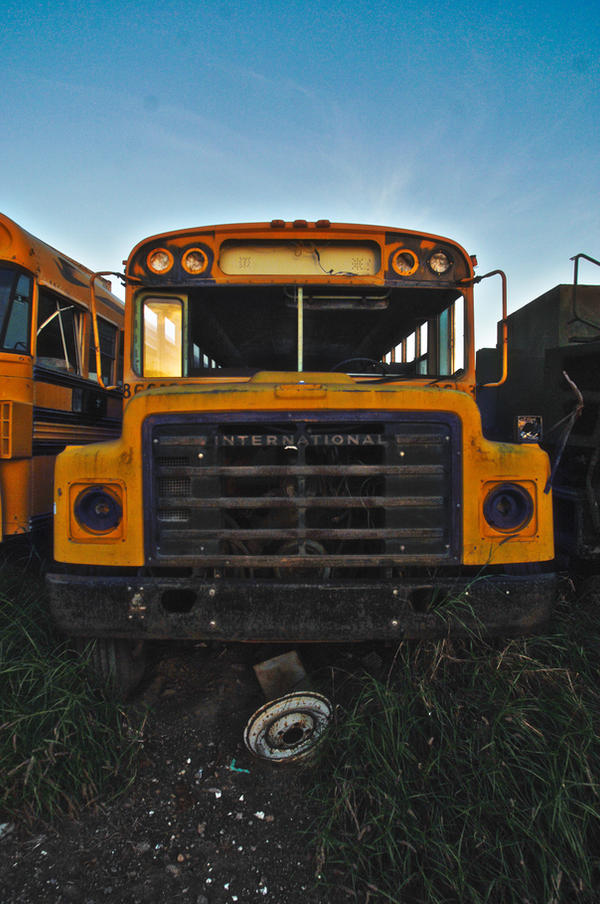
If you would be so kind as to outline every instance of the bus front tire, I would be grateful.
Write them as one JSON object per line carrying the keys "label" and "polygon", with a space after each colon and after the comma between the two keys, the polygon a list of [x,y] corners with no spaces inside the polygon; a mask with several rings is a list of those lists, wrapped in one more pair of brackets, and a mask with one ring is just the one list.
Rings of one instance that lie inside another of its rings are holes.
{"label": "bus front tire", "polygon": [[87,660],[87,670],[92,681],[106,689],[112,694],[125,698],[131,694],[142,680],[145,668],[145,648],[143,642],[135,642],[119,638],[79,638],[74,641],[76,651]]}

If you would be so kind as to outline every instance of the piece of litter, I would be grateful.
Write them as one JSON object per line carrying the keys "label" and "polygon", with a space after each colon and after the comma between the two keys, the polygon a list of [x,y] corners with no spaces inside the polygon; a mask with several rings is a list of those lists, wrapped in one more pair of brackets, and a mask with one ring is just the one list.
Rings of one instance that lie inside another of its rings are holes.
{"label": "piece of litter", "polygon": [[0,823],[0,838],[11,833],[15,829],[15,824],[6,822],[8,823]]}
{"label": "piece of litter", "polygon": [[254,813],[254,815],[255,817],[261,820],[263,820],[265,819],[265,815],[264,811],[258,811]]}
{"label": "piece of litter", "polygon": [[250,774],[250,770],[245,768],[237,767],[235,766],[236,760],[232,759],[228,769],[233,772]]}
{"label": "piece of litter", "polygon": [[242,794],[238,799],[240,802],[243,801],[244,801],[244,795]]}
{"label": "piece of litter", "polygon": [[212,787],[207,789],[206,790],[211,793],[214,793],[216,799],[217,799],[221,798],[222,794],[221,790],[217,788]]}

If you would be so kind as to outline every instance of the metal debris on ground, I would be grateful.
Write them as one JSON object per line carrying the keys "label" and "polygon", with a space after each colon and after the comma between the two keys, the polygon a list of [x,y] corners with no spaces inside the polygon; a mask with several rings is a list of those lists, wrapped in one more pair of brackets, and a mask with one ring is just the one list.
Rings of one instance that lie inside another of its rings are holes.
{"label": "metal debris on ground", "polygon": [[332,716],[332,705],[328,699],[310,688],[308,676],[296,651],[291,651],[253,666],[255,673],[268,702],[251,716],[244,730],[244,741],[249,751],[258,758],[275,763],[286,763],[295,762],[311,755],[322,736]]}
{"label": "metal debris on ground", "polygon": [[307,689],[307,674],[296,651],[291,651],[264,661],[254,666],[254,671],[266,699],[271,700],[299,688]]}
{"label": "metal debris on ground", "polygon": [[249,751],[258,758],[275,763],[286,763],[295,762],[305,758],[313,753],[332,716],[332,707],[328,698],[314,692],[306,693],[300,692],[289,694],[267,703],[252,715],[244,731],[244,741]]}

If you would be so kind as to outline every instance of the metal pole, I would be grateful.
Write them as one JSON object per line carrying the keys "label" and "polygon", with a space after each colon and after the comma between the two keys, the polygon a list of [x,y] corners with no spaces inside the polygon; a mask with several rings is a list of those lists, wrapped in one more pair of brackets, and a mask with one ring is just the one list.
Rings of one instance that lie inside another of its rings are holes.
{"label": "metal pole", "polygon": [[298,356],[297,363],[297,368],[298,372],[303,372],[303,289],[300,285],[297,289],[297,351]]}

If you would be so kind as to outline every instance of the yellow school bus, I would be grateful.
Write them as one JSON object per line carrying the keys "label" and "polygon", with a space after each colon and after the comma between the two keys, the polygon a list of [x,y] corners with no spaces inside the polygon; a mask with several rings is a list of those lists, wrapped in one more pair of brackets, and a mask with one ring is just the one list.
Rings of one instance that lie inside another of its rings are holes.
{"label": "yellow school bus", "polygon": [[[491,632],[529,631],[547,619],[554,592],[552,521],[548,457],[536,444],[487,440],[475,399],[473,286],[475,261],[456,241],[411,230],[347,224],[275,220],[269,223],[212,226],[160,234],[140,242],[128,257],[125,334],[124,414],[122,435],[113,441],[65,450],[57,459],[55,482],[55,555],[66,571],[48,576],[52,609],[58,625],[70,635],[100,638],[105,667],[118,669],[145,639],[170,637],[247,641],[349,641],[434,636],[478,622]],[[506,378],[506,349],[497,382]]]}
{"label": "yellow school bus", "polygon": [[[104,390],[98,381],[95,346],[90,309],[90,270],[25,231],[6,216],[0,214],[0,539],[29,534],[36,527],[49,529],[53,505],[53,477],[55,456],[68,445],[109,439],[119,434],[122,405],[121,392]],[[99,280],[96,289],[101,366],[105,384],[115,384],[120,378],[124,309],[121,301],[109,291],[110,287]]]}

